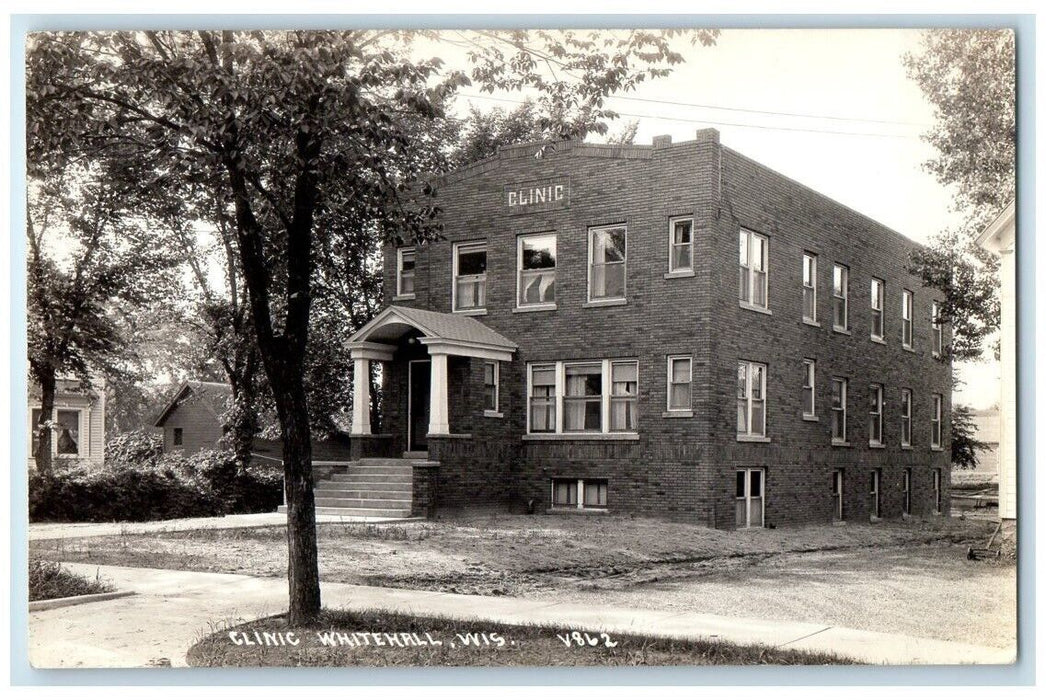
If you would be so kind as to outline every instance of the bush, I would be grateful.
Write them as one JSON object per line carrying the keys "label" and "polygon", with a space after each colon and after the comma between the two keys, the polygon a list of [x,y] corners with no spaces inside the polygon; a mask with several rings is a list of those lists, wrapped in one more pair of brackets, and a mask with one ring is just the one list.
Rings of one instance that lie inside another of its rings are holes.
{"label": "bush", "polygon": [[188,456],[160,454],[149,443],[149,434],[127,436],[107,458],[105,466],[100,470],[76,464],[56,464],[51,473],[29,475],[29,513],[31,521],[90,522],[140,521],[213,516],[236,513],[271,512],[282,502],[282,472],[254,467],[239,471],[231,453],[222,451],[204,451]]}
{"label": "bush", "polygon": [[97,577],[93,579],[71,573],[55,562],[33,559],[29,561],[28,582],[29,601],[44,600],[109,592],[115,590],[111,584]]}

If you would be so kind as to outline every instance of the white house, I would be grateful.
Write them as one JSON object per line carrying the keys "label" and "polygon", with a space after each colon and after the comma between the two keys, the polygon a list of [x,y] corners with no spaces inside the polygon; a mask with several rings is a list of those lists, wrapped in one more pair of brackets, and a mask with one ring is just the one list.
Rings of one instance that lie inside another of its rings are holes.
{"label": "white house", "polygon": [[980,233],[976,240],[979,246],[1000,256],[1001,295],[1000,396],[1001,422],[999,492],[999,516],[1004,523],[1016,520],[1016,419],[1016,343],[1015,204],[1012,200],[999,216]]}
{"label": "white house", "polygon": [[[57,379],[54,411],[52,416],[55,426],[52,442],[52,453],[56,458],[73,459],[100,467],[104,461],[105,427],[105,401],[104,384],[99,380],[95,380],[92,390],[85,390],[76,379]],[[28,406],[29,430],[28,462],[31,469],[35,469],[35,454],[37,442],[34,431],[40,415],[40,388],[30,385]]]}

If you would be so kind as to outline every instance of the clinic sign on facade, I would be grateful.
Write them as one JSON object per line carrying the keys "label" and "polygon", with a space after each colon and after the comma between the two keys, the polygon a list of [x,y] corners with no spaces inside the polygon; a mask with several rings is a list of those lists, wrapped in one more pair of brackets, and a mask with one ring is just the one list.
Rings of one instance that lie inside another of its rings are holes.
{"label": "clinic sign on facade", "polygon": [[570,196],[570,182],[568,178],[563,178],[510,184],[505,186],[503,194],[503,202],[508,214],[516,214],[555,210],[568,207]]}

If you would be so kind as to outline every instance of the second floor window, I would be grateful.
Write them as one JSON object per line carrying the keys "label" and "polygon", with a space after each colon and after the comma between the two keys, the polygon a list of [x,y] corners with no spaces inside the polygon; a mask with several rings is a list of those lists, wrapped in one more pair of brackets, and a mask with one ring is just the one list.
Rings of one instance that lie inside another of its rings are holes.
{"label": "second floor window", "polygon": [[931,448],[936,449],[940,449],[942,444],[942,408],[943,400],[942,396],[934,393],[933,397],[931,423]]}
{"label": "second floor window", "polygon": [[677,218],[670,220],[669,261],[669,273],[693,272],[693,218]]}
{"label": "second floor window", "polygon": [[815,390],[815,382],[816,364],[814,360],[808,359],[803,359],[803,366],[804,375],[802,393],[802,408],[804,418],[816,418]]}
{"label": "second floor window", "polygon": [[485,308],[486,294],[486,278],[487,258],[486,243],[461,243],[455,244],[454,249],[453,273],[454,277],[454,311],[476,310]]}
{"label": "second floor window", "polygon": [[739,247],[740,279],[739,299],[744,304],[765,309],[768,305],[768,282],[767,278],[768,262],[768,241],[766,237],[745,229],[741,229],[739,235]]}
{"label": "second floor window", "polygon": [[832,415],[832,441],[838,443],[845,443],[847,436],[847,379],[835,377],[832,381],[832,401],[831,405]]}
{"label": "second floor window", "polygon": [[590,272],[589,277],[589,301],[625,299],[626,271],[626,227],[621,225],[589,229]]}
{"label": "second floor window", "polygon": [[766,365],[741,360],[738,365],[737,410],[737,436],[760,437],[765,437],[766,407]]}
{"label": "second floor window", "polygon": [[879,384],[870,384],[869,429],[869,445],[883,445],[882,421],[883,413],[883,387]]}
{"label": "second floor window", "polygon": [[817,323],[817,256],[812,254],[807,253],[803,255],[803,320],[813,323]]}
{"label": "second floor window", "polygon": [[911,445],[911,429],[912,407],[912,393],[910,389],[903,389],[901,399],[901,445],[906,447]]}
{"label": "second floor window", "polygon": [[551,306],[555,303],[556,257],[556,234],[540,234],[538,235],[520,236],[518,240],[518,307]]}
{"label": "second floor window", "polygon": [[871,306],[872,314],[871,337],[877,340],[882,340],[884,336],[884,282],[876,278],[872,278],[871,283]]}
{"label": "second floor window", "polygon": [[913,330],[912,323],[914,303],[914,296],[912,292],[908,290],[903,290],[902,295],[902,345],[906,348],[911,349],[913,345]]}
{"label": "second floor window", "polygon": [[931,320],[933,344],[932,345],[932,354],[936,357],[940,357],[943,352],[943,326],[940,317],[940,308],[938,302],[933,302],[931,312]]}
{"label": "second floor window", "polygon": [[415,292],[415,272],[416,252],[414,248],[402,248],[397,250],[397,290],[396,295],[403,297],[413,297]]}
{"label": "second floor window", "polygon": [[833,268],[833,329],[846,331],[848,328],[848,268],[840,264],[835,264]]}

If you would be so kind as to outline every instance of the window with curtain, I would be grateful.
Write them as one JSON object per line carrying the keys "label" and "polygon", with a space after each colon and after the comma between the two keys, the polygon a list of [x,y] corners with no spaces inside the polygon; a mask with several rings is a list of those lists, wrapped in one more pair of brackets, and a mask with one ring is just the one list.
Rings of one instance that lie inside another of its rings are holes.
{"label": "window with curtain", "polygon": [[760,308],[767,308],[768,304],[767,272],[768,266],[768,239],[764,236],[742,228],[739,233],[740,273],[740,290],[739,297],[741,302]]}
{"label": "window with curtain", "polygon": [[76,410],[57,410],[56,415],[55,443],[57,455],[74,456],[79,454],[80,433],[80,412]]}
{"label": "window with curtain", "polygon": [[412,296],[415,292],[415,272],[416,252],[414,248],[400,248],[397,253],[397,296]]}
{"label": "window with curtain", "polygon": [[484,411],[498,412],[499,396],[499,364],[495,361],[484,361],[483,365],[484,371]]}
{"label": "window with curtain", "polygon": [[564,422],[563,427],[564,432],[600,432],[602,428],[602,397],[603,393],[601,364],[565,364]]}
{"label": "window with curtain", "polygon": [[692,358],[688,356],[669,356],[668,361],[668,411],[690,411],[692,407]]}
{"label": "window with curtain", "polygon": [[519,236],[518,251],[518,307],[555,304],[556,255],[556,234]]}
{"label": "window with curtain", "polygon": [[634,432],[636,428],[636,422],[638,391],[638,363],[634,361],[611,362],[610,432]]}
{"label": "window with curtain", "polygon": [[590,246],[589,300],[625,299],[626,269],[626,227],[620,225],[589,229]]}
{"label": "window with curtain", "polygon": [[454,310],[463,311],[481,309],[485,307],[485,297],[487,258],[486,243],[460,243],[455,245],[454,268]]}
{"label": "window with curtain", "polygon": [[669,272],[691,272],[693,268],[693,218],[678,218],[670,220],[670,231]]}
{"label": "window with curtain", "polygon": [[760,437],[765,436],[765,412],[766,366],[759,363],[744,361],[740,361],[738,365],[738,415],[737,432],[739,436]]}
{"label": "window with curtain", "polygon": [[531,375],[530,400],[530,432],[539,433],[556,432],[556,369],[555,365],[532,366]]}

